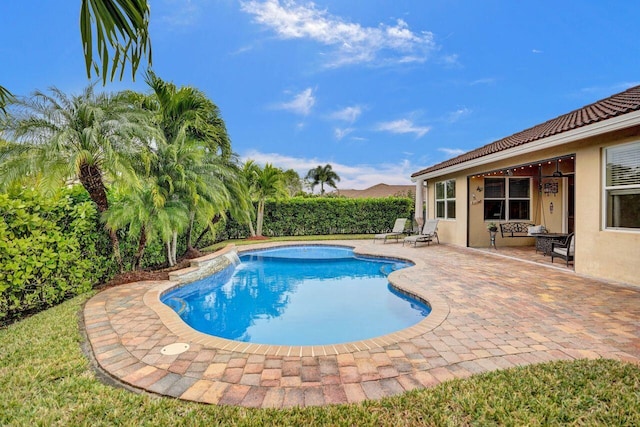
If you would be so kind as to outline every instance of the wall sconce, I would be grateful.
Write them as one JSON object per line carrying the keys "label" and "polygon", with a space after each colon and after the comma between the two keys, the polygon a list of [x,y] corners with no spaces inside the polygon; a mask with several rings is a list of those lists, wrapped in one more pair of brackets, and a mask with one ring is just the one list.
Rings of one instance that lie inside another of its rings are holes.
{"label": "wall sconce", "polygon": [[483,190],[484,189],[480,186],[477,186],[476,191],[478,192],[482,192]]}
{"label": "wall sconce", "polygon": [[554,208],[554,207],[553,203],[552,201],[549,205],[549,210],[552,215]]}

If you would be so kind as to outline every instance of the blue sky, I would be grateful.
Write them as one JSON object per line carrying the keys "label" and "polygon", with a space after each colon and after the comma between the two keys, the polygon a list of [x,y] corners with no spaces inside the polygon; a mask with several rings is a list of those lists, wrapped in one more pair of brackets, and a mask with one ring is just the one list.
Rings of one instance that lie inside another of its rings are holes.
{"label": "blue sky", "polygon": [[[331,163],[342,179],[338,188],[364,188],[378,183],[409,184],[411,173],[542,122],[640,83],[640,48],[637,25],[640,14],[640,1],[570,1],[318,0],[314,2],[279,0],[151,0],[151,32],[154,70],[158,76],[179,86],[192,85],[206,93],[220,108],[232,140],[233,148],[241,157],[296,170],[302,175],[319,164]],[[77,93],[89,83],[85,73],[79,34],[79,0],[43,0],[35,2],[0,1],[0,83],[19,96],[54,86],[68,93]],[[133,89],[147,92],[141,72],[134,83],[128,73],[122,82],[108,83],[105,90]]]}

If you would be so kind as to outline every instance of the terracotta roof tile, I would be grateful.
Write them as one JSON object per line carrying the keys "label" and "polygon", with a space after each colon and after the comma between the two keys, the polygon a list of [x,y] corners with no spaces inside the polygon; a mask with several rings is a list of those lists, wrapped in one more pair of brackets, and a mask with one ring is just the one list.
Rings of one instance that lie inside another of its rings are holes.
{"label": "terracotta roof tile", "polygon": [[494,142],[414,173],[412,177],[435,171],[505,150],[568,131],[632,112],[640,110],[640,86],[636,86],[627,90],[578,109]]}

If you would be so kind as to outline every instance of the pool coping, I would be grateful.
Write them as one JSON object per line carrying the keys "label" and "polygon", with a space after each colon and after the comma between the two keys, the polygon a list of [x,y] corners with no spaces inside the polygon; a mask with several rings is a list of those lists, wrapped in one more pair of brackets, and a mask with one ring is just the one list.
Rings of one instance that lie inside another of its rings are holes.
{"label": "pool coping", "polygon": [[[197,331],[184,322],[176,312],[161,301],[162,295],[172,289],[182,286],[195,280],[203,275],[200,271],[207,263],[234,251],[239,253],[277,247],[309,246],[309,242],[284,242],[280,244],[271,242],[267,247],[250,246],[243,250],[231,244],[218,251],[193,260],[191,266],[171,273],[169,281],[164,281],[154,286],[143,294],[144,304],[154,311],[165,326],[182,341],[197,343],[210,348],[241,353],[271,356],[324,356],[344,354],[384,347],[428,333],[444,322],[449,314],[450,308],[446,300],[433,291],[424,289],[403,274],[412,269],[421,267],[421,260],[383,256],[387,258],[411,262],[412,266],[390,273],[387,278],[394,289],[429,306],[432,311],[424,319],[412,326],[387,334],[367,339],[335,344],[307,346],[256,344],[226,339]],[[383,257],[345,244],[313,243],[312,246],[338,246],[353,249],[355,254],[378,258]],[[185,277],[196,277],[193,280]]]}
{"label": "pool coping", "polygon": [[[172,332],[143,298],[149,290],[167,281],[142,281],[104,289],[85,302],[79,323],[86,340],[81,344],[98,377],[108,384],[119,386],[131,391],[203,403],[258,408],[289,408],[353,403],[396,395],[484,372],[550,361],[590,358],[610,358],[640,364],[640,289],[578,276],[574,273],[524,263],[446,244],[417,248],[347,239],[339,241],[320,241],[296,243],[354,246],[359,254],[411,260],[415,266],[393,272],[394,284],[414,293],[427,296],[435,307],[437,298],[446,298],[444,321],[426,333],[385,346],[360,350],[355,346],[347,353],[321,355],[327,350],[313,347],[297,348],[303,354],[287,356],[267,348],[261,349],[269,354],[249,353],[216,348],[186,340]],[[289,242],[263,242],[247,246],[247,250],[293,244]],[[180,354],[166,352],[167,347],[183,347],[190,347]],[[184,274],[173,274],[174,284],[184,278]],[[195,262],[207,262],[211,255]]]}

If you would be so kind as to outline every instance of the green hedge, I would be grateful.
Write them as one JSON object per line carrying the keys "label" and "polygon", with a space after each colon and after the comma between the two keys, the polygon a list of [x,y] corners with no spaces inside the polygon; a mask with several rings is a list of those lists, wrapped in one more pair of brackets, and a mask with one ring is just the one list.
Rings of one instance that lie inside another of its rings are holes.
{"label": "green hedge", "polygon": [[0,193],[0,322],[7,321],[24,313],[40,310],[53,305],[67,298],[87,291],[104,278],[111,266],[110,260],[98,253],[105,251],[101,236],[105,234],[99,230],[95,206],[91,202],[74,200],[73,195],[68,191],[54,198],[44,198],[32,191],[24,191],[14,196]]}
{"label": "green hedge", "polygon": [[[414,203],[412,199],[407,197],[397,197],[358,199],[319,197],[314,198],[294,197],[294,198],[276,201],[266,201],[263,234],[270,237],[284,236],[339,234],[366,234],[390,231],[397,218],[413,218]],[[229,219],[224,230],[218,233],[216,241],[245,237],[249,236],[249,227]]]}

